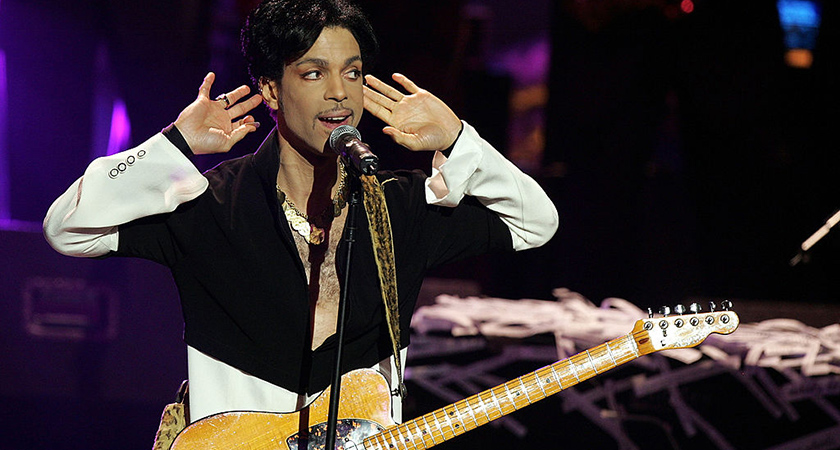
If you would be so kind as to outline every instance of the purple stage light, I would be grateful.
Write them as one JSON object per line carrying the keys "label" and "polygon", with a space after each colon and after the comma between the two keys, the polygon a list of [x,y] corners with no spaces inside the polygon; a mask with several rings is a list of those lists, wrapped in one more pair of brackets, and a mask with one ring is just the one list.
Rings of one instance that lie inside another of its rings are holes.
{"label": "purple stage light", "polygon": [[107,150],[107,154],[110,155],[121,151],[127,149],[130,138],[131,127],[127,109],[125,102],[122,99],[118,98],[113,101],[113,107],[111,117],[111,124]]}
{"label": "purple stage light", "polygon": [[92,158],[114,154],[127,149],[130,139],[131,128],[127,106],[119,94],[116,80],[112,70],[108,45],[104,43],[100,43],[97,48],[94,66],[94,86],[92,143]]}
{"label": "purple stage light", "polygon": [[11,219],[10,210],[10,184],[9,159],[7,142],[8,124],[8,98],[6,68],[6,60],[4,51],[0,49],[0,220],[7,221]]}

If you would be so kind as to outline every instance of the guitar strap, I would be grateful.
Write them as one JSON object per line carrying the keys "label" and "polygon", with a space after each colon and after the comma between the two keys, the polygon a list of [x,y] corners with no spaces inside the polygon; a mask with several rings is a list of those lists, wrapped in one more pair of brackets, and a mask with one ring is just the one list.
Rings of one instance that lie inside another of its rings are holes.
{"label": "guitar strap", "polygon": [[154,440],[152,450],[169,450],[176,437],[190,422],[188,403],[188,381],[184,380],[180,386],[174,403],[167,404],[162,413],[159,427]]}
{"label": "guitar strap", "polygon": [[398,373],[399,387],[391,393],[405,397],[406,394],[400,351],[400,326],[395,261],[389,214],[382,187],[378,179],[373,175],[360,175],[363,192],[363,201],[368,221],[384,306],[391,339],[396,368]]}

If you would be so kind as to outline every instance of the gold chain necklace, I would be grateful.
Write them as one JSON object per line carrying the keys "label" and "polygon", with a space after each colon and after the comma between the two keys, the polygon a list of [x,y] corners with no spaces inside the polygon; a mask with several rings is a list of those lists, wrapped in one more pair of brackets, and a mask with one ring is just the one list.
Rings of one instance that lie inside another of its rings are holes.
{"label": "gold chain necklace", "polygon": [[325,241],[325,226],[331,222],[334,217],[338,217],[345,206],[348,191],[348,187],[346,181],[346,173],[343,164],[339,163],[339,185],[330,205],[317,215],[309,216],[300,211],[281,189],[279,185],[276,185],[277,198],[281,201],[285,216],[291,227],[308,243],[314,245],[318,245]]}

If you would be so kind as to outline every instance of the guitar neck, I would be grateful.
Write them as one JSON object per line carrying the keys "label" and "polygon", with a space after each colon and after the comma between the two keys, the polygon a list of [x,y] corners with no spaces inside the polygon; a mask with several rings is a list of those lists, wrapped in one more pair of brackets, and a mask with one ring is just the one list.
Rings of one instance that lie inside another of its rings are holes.
{"label": "guitar neck", "polygon": [[390,428],[365,440],[364,448],[382,450],[428,448],[502,417],[604,372],[649,353],[648,349],[640,349],[637,343],[646,341],[640,334],[646,335],[646,331],[638,331],[613,340],[527,374],[412,420]]}
{"label": "guitar neck", "polygon": [[[702,313],[692,304],[692,314],[683,315],[683,307],[678,308],[678,315],[669,317],[667,311],[654,320],[652,312],[648,319],[637,321],[631,333],[580,353],[410,421],[384,429],[378,424],[391,424],[389,411],[390,401],[389,388],[383,377],[371,369],[354,371],[344,375],[349,395],[342,400],[340,412],[345,418],[346,442],[358,446],[359,440],[365,449],[387,450],[429,448],[511,413],[627,362],[656,351],[697,346],[711,333],[730,334],[739,326],[738,315],[729,310],[731,302],[725,301],[725,311]],[[296,449],[302,440],[301,429],[306,437],[323,437],[330,395],[320,395],[306,410],[283,414],[234,411],[211,416],[192,424],[182,431],[172,445],[173,450],[220,448],[278,448],[279,441],[285,441],[287,448]],[[308,431],[304,428],[307,423],[312,428]]]}

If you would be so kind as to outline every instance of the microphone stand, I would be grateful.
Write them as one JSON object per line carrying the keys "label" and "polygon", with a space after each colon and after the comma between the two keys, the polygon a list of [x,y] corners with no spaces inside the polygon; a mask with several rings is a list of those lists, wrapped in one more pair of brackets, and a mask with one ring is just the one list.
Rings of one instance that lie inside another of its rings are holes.
{"label": "microphone stand", "polygon": [[[325,449],[330,450],[335,449],[340,393],[341,372],[347,298],[348,298],[352,253],[356,229],[355,223],[361,194],[360,183],[352,164],[345,164],[347,169],[355,175],[349,177],[350,187],[350,198],[348,202],[348,209],[344,232],[344,239],[346,246],[346,254],[341,293],[338,311],[337,326],[336,332],[337,338],[333,381],[331,386],[330,401],[327,427]],[[340,164],[344,164],[343,158]]]}
{"label": "microphone stand", "polygon": [[825,224],[814,233],[800,245],[800,250],[789,262],[790,266],[794,266],[801,262],[808,262],[808,256],[807,252],[820,240],[827,235],[830,230],[840,221],[840,209],[829,218],[826,220]]}

